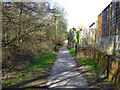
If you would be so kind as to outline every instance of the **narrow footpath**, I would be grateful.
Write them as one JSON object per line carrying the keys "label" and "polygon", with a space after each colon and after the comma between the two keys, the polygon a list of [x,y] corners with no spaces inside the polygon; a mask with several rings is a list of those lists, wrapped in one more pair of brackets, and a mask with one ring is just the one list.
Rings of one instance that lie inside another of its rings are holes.
{"label": "narrow footpath", "polygon": [[67,44],[63,44],[65,45],[63,47],[59,49],[59,54],[58,52],[56,60],[52,68],[52,70],[50,76],[48,77],[48,81],[49,80],[47,84],[49,87],[50,88],[88,88],[88,84],[86,83],[86,79],[82,77],[82,76],[76,69],[76,64],[73,57],[72,57],[67,48]]}

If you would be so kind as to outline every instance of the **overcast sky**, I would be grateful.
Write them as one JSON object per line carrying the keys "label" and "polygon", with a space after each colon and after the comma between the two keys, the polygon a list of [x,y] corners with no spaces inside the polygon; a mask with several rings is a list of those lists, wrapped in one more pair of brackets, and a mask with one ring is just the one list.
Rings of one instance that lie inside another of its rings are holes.
{"label": "overcast sky", "polygon": [[63,7],[64,7],[67,13],[68,26],[68,30],[72,28],[73,27],[77,28],[77,27],[82,25],[83,26],[88,27],[94,22],[97,20],[97,17],[103,10],[112,0],[53,0],[53,1],[58,3]]}

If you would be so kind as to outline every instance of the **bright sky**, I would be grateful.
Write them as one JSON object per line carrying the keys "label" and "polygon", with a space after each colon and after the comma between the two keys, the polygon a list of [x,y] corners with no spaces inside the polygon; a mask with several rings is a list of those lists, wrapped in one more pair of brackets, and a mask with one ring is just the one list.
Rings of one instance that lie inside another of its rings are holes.
{"label": "bright sky", "polygon": [[73,27],[77,28],[79,26],[89,27],[91,24],[97,20],[97,17],[103,10],[112,0],[53,0],[53,1],[58,3],[63,7],[64,7],[67,13],[67,17],[66,15],[68,22],[68,30],[72,28]]}

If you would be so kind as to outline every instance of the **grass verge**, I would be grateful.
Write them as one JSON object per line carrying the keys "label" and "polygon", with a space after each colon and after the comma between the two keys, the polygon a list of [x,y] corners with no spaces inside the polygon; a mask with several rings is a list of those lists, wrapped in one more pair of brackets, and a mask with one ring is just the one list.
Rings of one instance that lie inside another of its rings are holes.
{"label": "grass verge", "polygon": [[[54,61],[56,57],[56,53],[55,52],[51,52],[43,55],[38,56],[37,60],[33,63],[31,64],[27,67],[20,71],[15,71],[9,74],[9,77],[3,79],[3,87],[14,87],[14,86],[18,88],[25,87],[30,85],[34,85],[32,84],[38,80],[35,81],[34,79],[40,77],[46,76],[49,75],[49,70],[52,65],[52,64]],[[20,85],[20,83],[28,81],[31,81],[29,80],[34,80],[33,82],[25,83],[24,83]]]}
{"label": "grass verge", "polygon": [[69,49],[69,50],[73,57],[74,56],[76,59],[75,60],[77,64],[77,66],[76,70],[77,70],[81,73],[84,78],[86,78],[88,84],[90,88],[115,88],[114,84],[109,81],[108,77],[106,77],[105,73],[102,68],[103,67],[100,67],[98,63],[93,59],[89,58],[77,58],[75,50],[75,48],[73,48]]}
{"label": "grass verge", "polygon": [[93,72],[96,76],[96,78],[94,79],[96,82],[100,82],[99,81],[102,76],[105,76],[104,71],[102,69],[94,59],[88,58],[78,58],[77,60],[80,66],[81,63],[81,67],[82,65],[85,69],[89,69],[88,70],[87,72],[92,74]]}
{"label": "grass verge", "polygon": [[70,52],[72,55],[76,55],[75,48],[68,48]]}

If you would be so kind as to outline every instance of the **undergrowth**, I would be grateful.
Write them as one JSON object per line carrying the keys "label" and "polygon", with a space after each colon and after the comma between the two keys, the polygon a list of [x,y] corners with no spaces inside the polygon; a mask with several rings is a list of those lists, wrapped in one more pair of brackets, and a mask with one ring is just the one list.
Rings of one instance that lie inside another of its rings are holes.
{"label": "undergrowth", "polygon": [[55,59],[56,55],[56,53],[55,52],[51,52],[43,55],[38,56],[37,60],[33,63],[29,65],[29,66],[24,68],[23,70],[19,71],[17,71],[10,74],[12,75],[8,75],[12,77],[10,78],[5,78],[3,81],[3,87],[6,87],[7,84],[7,87],[11,85],[16,84],[19,82],[24,81],[30,79],[28,80],[35,78],[39,76],[43,76],[44,74],[48,73],[47,70],[51,65],[51,63],[53,63]]}

